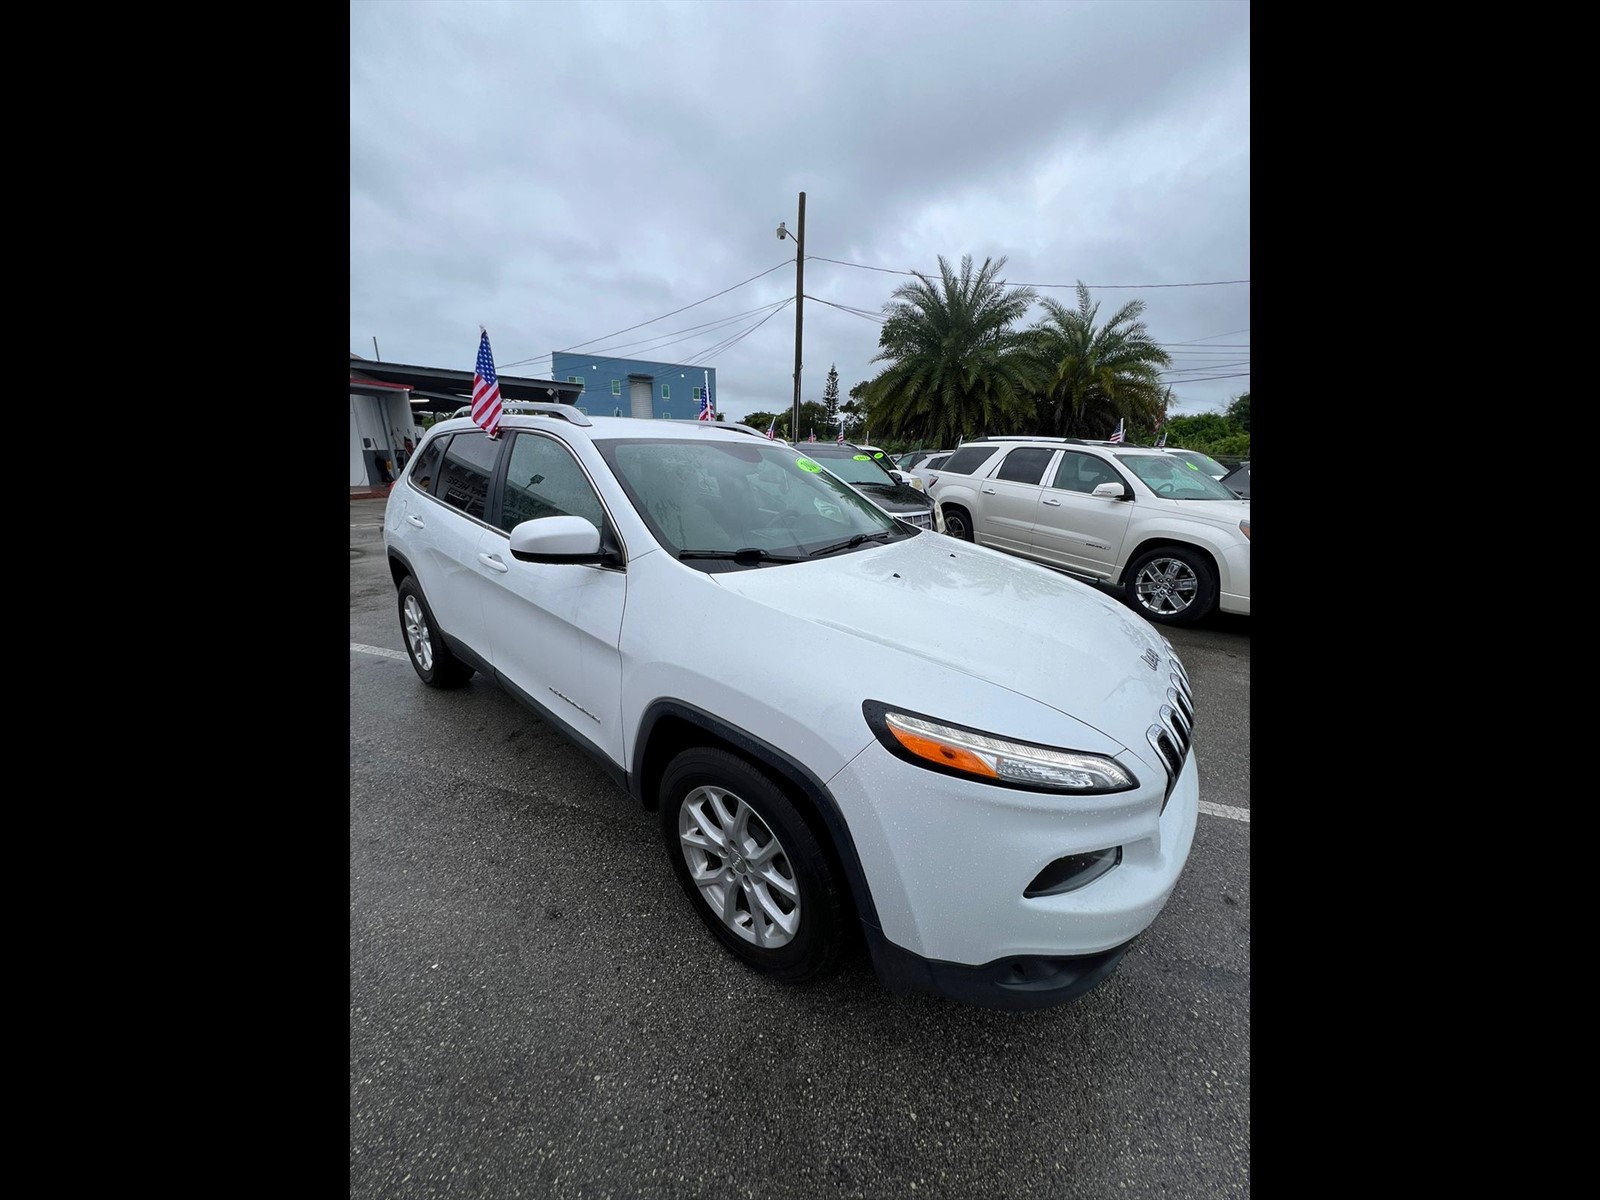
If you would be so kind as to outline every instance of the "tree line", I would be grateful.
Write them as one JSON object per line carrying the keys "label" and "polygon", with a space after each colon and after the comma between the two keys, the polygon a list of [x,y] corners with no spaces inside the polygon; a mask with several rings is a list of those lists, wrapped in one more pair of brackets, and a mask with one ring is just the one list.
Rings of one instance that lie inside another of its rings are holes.
{"label": "tree line", "polygon": [[[1141,318],[1145,302],[1133,299],[1103,320],[1084,283],[1078,282],[1076,308],[1027,287],[1008,287],[998,277],[1007,259],[987,259],[975,272],[970,254],[956,270],[940,255],[938,279],[920,273],[891,292],[874,362],[884,364],[878,375],[851,388],[848,403],[838,404],[837,369],[830,370],[824,404],[803,401],[798,440],[834,438],[842,414],[847,438],[870,441],[893,453],[915,447],[949,448],[973,437],[1005,433],[1106,439],[1121,420],[1127,441],[1147,445],[1163,430],[1168,444],[1230,457],[1249,457],[1249,393],[1236,397],[1225,413],[1168,418],[1173,392],[1159,381],[1172,359],[1149,335]],[[744,422],[766,430],[775,414],[755,413]],[[1021,323],[1034,303],[1044,314],[1033,324]],[[782,412],[775,421],[786,432],[791,415]]]}

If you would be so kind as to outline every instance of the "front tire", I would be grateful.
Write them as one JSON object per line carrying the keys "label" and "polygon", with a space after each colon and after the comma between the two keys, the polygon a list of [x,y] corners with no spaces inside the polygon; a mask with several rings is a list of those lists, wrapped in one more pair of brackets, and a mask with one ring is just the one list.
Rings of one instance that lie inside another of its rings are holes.
{"label": "front tire", "polygon": [[965,509],[954,505],[940,505],[944,521],[946,534],[969,542],[975,542],[971,518]]}
{"label": "front tire", "polygon": [[724,948],[747,965],[782,982],[803,982],[832,967],[844,936],[844,902],[836,875],[810,827],[774,782],[743,759],[720,749],[705,747],[683,751],[667,766],[660,788],[661,831],[675,875],[699,917]]}
{"label": "front tire", "polygon": [[1190,625],[1212,613],[1217,603],[1218,586],[1214,570],[1204,556],[1188,548],[1175,546],[1155,549],[1142,555],[1130,565],[1125,581],[1125,600],[1129,606],[1153,623],[1171,625]]}
{"label": "front tire", "polygon": [[470,679],[475,670],[456,658],[445,643],[420,588],[412,576],[407,576],[399,586],[398,604],[401,627],[409,658],[418,676],[428,686],[443,689],[460,687]]}

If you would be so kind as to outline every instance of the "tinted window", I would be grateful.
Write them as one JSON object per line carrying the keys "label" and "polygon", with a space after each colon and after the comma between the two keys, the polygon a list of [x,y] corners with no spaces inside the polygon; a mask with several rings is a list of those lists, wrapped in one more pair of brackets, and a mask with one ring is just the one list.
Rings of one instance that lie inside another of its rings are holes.
{"label": "tinted window", "polygon": [[996,449],[993,445],[962,447],[951,454],[949,458],[943,465],[942,470],[949,473],[971,474],[994,454]]}
{"label": "tinted window", "polygon": [[408,480],[412,486],[426,492],[431,492],[437,475],[447,437],[437,437],[426,443],[411,464]]}
{"label": "tinted window", "polygon": [[997,479],[1035,484],[1041,481],[1044,471],[1055,452],[1053,448],[1032,447],[1012,450],[1007,454],[996,475]]}
{"label": "tinted window", "polygon": [[598,529],[603,528],[603,508],[588,479],[568,449],[553,438],[536,434],[519,434],[513,439],[498,526],[509,531],[522,521],[558,515],[576,515],[589,521]]}
{"label": "tinted window", "polygon": [[1110,464],[1095,456],[1069,450],[1065,452],[1055,475],[1052,487],[1084,493],[1092,493],[1094,487],[1103,482],[1122,482]]}
{"label": "tinted window", "polygon": [[490,477],[501,447],[501,441],[491,441],[482,431],[455,434],[446,450],[435,494],[445,502],[475,517],[484,517]]}

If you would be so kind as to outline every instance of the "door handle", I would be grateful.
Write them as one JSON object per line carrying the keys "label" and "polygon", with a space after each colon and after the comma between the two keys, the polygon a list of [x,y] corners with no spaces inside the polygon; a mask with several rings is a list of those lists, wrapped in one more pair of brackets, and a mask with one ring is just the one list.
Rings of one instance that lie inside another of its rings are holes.
{"label": "door handle", "polygon": [[994,488],[986,487],[981,489],[984,495],[985,494],[993,495],[997,493]]}
{"label": "door handle", "polygon": [[420,528],[424,528],[424,522],[419,516],[412,514],[407,516],[407,521],[415,527]]}
{"label": "door handle", "polygon": [[1060,506],[1062,502],[1060,500],[1048,498],[1043,500],[1042,499],[1042,504],[1050,506]]}
{"label": "door handle", "polygon": [[477,557],[485,566],[502,573],[508,572],[509,568],[498,556],[481,552]]}

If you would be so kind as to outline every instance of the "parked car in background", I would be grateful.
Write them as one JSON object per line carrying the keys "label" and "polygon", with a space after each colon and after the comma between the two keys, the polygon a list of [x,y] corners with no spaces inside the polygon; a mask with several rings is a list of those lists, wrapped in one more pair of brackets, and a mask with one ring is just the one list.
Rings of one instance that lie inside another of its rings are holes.
{"label": "parked car in background", "polygon": [[940,469],[929,491],[942,513],[948,534],[1037,561],[1121,590],[1127,605],[1157,624],[1189,624],[1217,611],[1250,614],[1250,505],[1212,477],[1165,450],[1042,438],[989,438],[962,445]]}
{"label": "parked car in background", "polygon": [[1218,481],[1228,474],[1229,468],[1215,459],[1201,452],[1187,449],[1164,447],[1165,453],[1181,459]]}
{"label": "parked car in background", "polygon": [[1243,498],[1248,500],[1250,496],[1250,462],[1246,460],[1223,477],[1221,483]]}
{"label": "parked car in background", "polygon": [[[1037,1009],[1067,1001],[1105,979],[1167,904],[1191,851],[1200,803],[1193,687],[1171,643],[1108,596],[1033,564],[896,521],[804,450],[717,423],[586,416],[573,406],[551,404],[534,413],[506,413],[493,440],[466,418],[436,424],[388,496],[382,532],[403,646],[422,685],[452,690],[481,675],[584,749],[623,792],[656,814],[662,847],[697,919],[728,955],[779,982],[799,983],[830,971],[844,948],[862,942],[884,986],[1006,1009]],[[594,890],[638,863],[595,857],[596,843],[578,869]],[[692,961],[679,967],[705,985],[713,966]]]}
{"label": "parked car in background", "polygon": [[806,454],[892,515],[909,521],[919,527],[944,532],[943,523],[932,501],[925,492],[899,480],[873,456],[868,448],[849,443],[824,443],[806,444],[803,448]]}
{"label": "parked car in background", "polygon": [[925,491],[930,491],[938,469],[942,465],[952,452],[948,451],[942,451],[922,459],[911,474],[917,477],[919,487]]}
{"label": "parked car in background", "polygon": [[940,452],[936,449],[914,449],[899,456],[896,462],[897,468],[903,471],[910,471],[915,470],[920,462]]}

